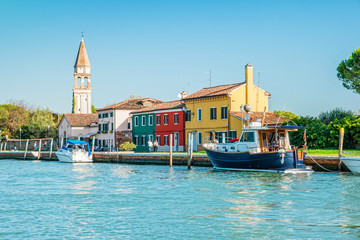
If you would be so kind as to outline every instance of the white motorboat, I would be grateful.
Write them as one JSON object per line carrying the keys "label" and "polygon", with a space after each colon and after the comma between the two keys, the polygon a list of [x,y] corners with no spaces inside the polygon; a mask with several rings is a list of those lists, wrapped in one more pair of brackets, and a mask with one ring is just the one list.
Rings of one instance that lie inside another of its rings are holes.
{"label": "white motorboat", "polygon": [[347,166],[350,171],[354,174],[360,175],[360,158],[359,154],[355,153],[345,152],[343,153],[347,156],[342,156],[341,159],[342,162]]}
{"label": "white motorboat", "polygon": [[66,145],[64,146],[56,152],[56,156],[57,156],[60,162],[73,163],[89,163],[93,162],[89,144],[88,143],[84,141],[74,140],[68,140],[67,142],[66,140]]}

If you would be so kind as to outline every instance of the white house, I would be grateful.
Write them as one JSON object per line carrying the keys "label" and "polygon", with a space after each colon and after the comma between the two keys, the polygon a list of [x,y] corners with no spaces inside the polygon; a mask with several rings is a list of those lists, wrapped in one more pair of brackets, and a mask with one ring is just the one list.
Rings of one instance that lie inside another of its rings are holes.
{"label": "white house", "polygon": [[81,114],[69,113],[65,113],[61,119],[58,127],[59,131],[59,140],[63,139],[65,143],[65,141],[69,139],[76,139],[80,138],[85,140],[96,134],[98,129],[98,114]]}
{"label": "white house", "polygon": [[97,109],[98,115],[98,129],[95,142],[96,145],[101,146],[105,149],[110,151],[116,148],[122,143],[127,141],[131,142],[132,139],[131,134],[132,128],[131,123],[130,112],[161,102],[161,101],[155,99],[147,98],[142,99],[138,98],[128,100],[99,109]]}

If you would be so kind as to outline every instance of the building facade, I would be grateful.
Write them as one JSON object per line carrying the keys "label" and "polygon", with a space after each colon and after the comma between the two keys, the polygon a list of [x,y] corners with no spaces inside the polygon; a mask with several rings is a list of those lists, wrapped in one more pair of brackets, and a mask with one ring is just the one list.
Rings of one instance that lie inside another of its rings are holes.
{"label": "building facade", "polygon": [[98,118],[97,114],[81,114],[65,113],[62,117],[58,127],[59,129],[59,141],[63,140],[65,144],[66,140],[75,139],[89,140],[89,138],[97,133],[97,126]]}
{"label": "building facade", "polygon": [[92,104],[91,99],[92,90],[91,85],[91,67],[90,63],[85,46],[84,41],[82,37],[80,44],[77,56],[74,67],[74,76],[73,99],[73,113],[88,114],[92,114],[91,108]]}
{"label": "building facade", "polygon": [[121,143],[128,141],[128,142],[132,142],[132,124],[130,114],[132,111],[141,109],[152,105],[161,102],[161,101],[155,99],[147,98],[141,99],[137,98],[128,100],[102,108],[97,110],[98,114],[98,133],[96,136],[96,145],[100,146],[109,151],[117,149]]}
{"label": "building facade", "polygon": [[[191,134],[191,139],[194,151],[198,151],[203,150],[201,145],[205,141],[212,140],[213,136],[221,142],[225,142],[230,138],[238,137],[241,133],[236,126],[231,126],[230,115],[230,111],[239,111],[242,105],[248,104],[256,111],[268,110],[268,100],[271,95],[257,86],[253,84],[253,69],[252,65],[248,64],[245,67],[245,82],[225,85],[207,88],[202,89],[184,98],[183,99],[187,110],[185,114],[185,135]],[[185,143],[188,144],[188,137],[186,137]]]}
{"label": "building facade", "polygon": [[135,151],[144,152],[149,151],[148,144],[149,138],[152,143],[157,139],[159,147],[157,151],[164,151],[168,152],[170,149],[170,138],[172,138],[173,151],[184,151],[184,126],[184,104],[180,101],[174,101],[170,102],[161,103],[136,111],[132,112],[133,126],[133,141],[137,147]]}

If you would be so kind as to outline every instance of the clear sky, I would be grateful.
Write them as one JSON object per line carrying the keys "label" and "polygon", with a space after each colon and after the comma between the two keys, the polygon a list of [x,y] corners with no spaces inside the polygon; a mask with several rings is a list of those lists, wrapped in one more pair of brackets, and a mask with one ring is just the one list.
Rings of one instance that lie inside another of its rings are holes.
{"label": "clear sky", "polygon": [[356,112],[360,109],[360,96],[344,88],[336,76],[336,69],[341,60],[347,59],[355,49],[360,48],[360,1],[351,0],[341,1],[309,1],[305,0],[293,1],[248,0],[228,1],[167,0],[95,1],[38,1],[0,0],[0,104],[6,103],[11,99],[24,100],[33,106],[47,107],[58,113],[71,112],[73,79],[73,67],[83,31],[84,38],[92,69],[93,105],[99,108],[127,99],[131,95],[154,98],[166,101],[175,100],[182,90],[193,92],[209,85],[209,74],[204,74],[211,69],[213,86],[244,81],[244,67],[249,61],[254,67],[254,83],[258,82],[258,71],[261,71],[260,86],[272,94],[269,104],[270,111],[277,110],[291,111],[300,115],[313,115],[339,107]]}

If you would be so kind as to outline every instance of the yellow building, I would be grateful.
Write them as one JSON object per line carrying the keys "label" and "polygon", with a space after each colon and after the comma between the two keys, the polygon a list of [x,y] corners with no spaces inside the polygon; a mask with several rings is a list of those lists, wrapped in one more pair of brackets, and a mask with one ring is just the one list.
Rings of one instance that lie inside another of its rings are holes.
{"label": "yellow building", "polygon": [[183,98],[183,100],[187,109],[185,116],[185,133],[186,139],[185,144],[188,145],[188,134],[190,133],[192,137],[194,151],[198,151],[203,150],[201,146],[204,140],[211,140],[213,135],[221,142],[224,142],[226,138],[232,138],[239,137],[239,127],[234,125],[239,123],[230,113],[240,111],[240,106],[247,104],[251,106],[253,111],[260,112],[264,111],[265,108],[268,109],[268,100],[271,94],[253,84],[253,69],[252,65],[248,64],[245,67],[245,82],[218,86],[208,88],[204,88],[188,96]]}

